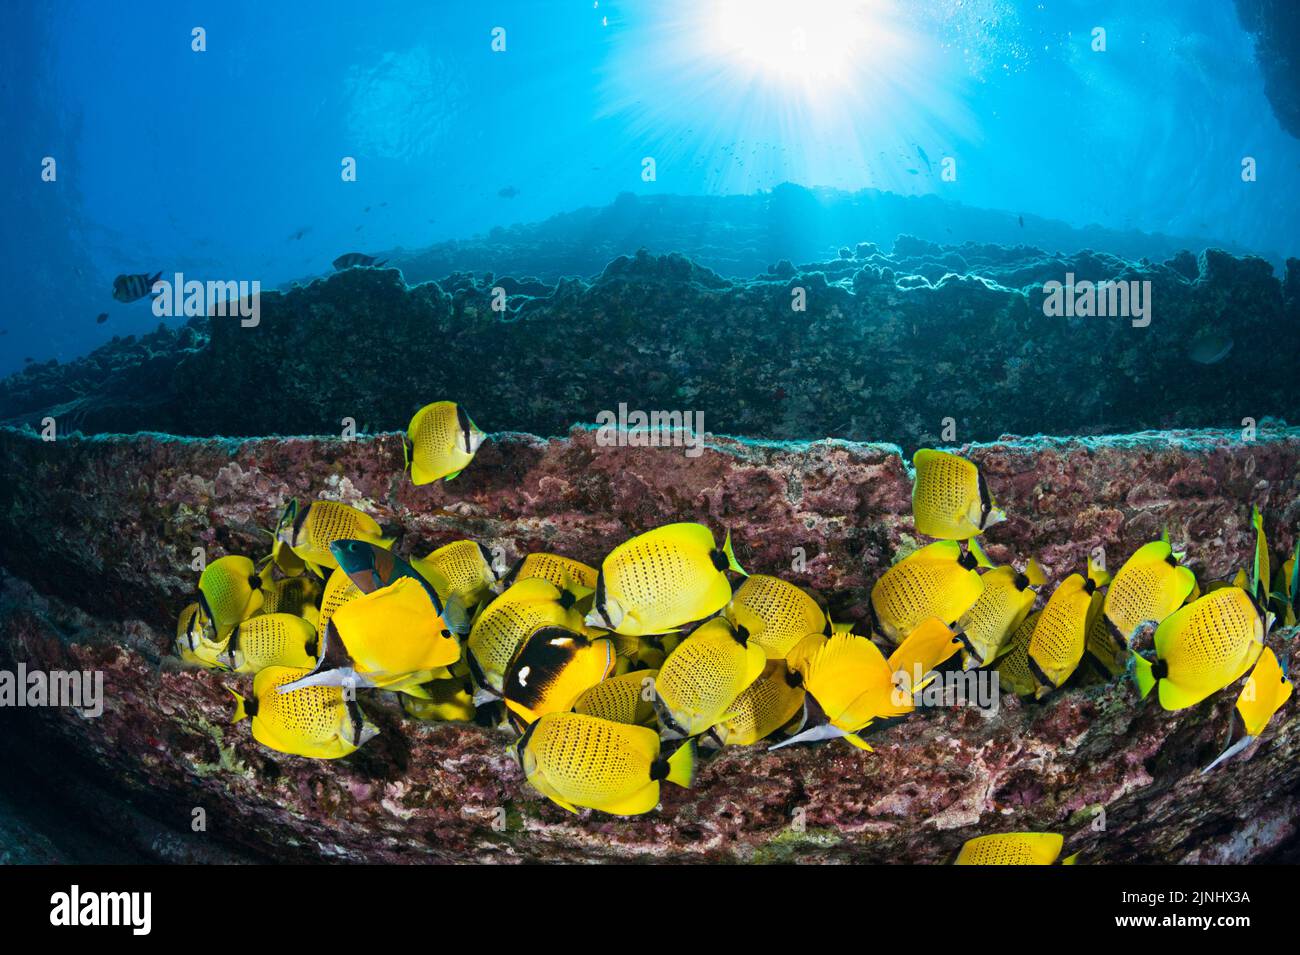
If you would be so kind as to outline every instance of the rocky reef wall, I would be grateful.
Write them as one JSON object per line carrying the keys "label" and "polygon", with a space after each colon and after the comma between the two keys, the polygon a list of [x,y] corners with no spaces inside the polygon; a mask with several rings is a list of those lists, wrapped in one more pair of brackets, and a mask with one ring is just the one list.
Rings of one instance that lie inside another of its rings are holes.
{"label": "rocky reef wall", "polygon": [[[136,340],[121,340],[69,365],[40,364],[0,383],[0,422],[35,424],[52,417],[61,433],[151,430],[190,435],[340,434],[346,418],[370,433],[402,428],[416,408],[435,397],[457,399],[485,429],[557,435],[617,408],[696,412],[708,431],[775,439],[892,440],[908,448],[937,442],[948,418],[959,440],[992,440],[1007,434],[1113,434],[1153,428],[1239,426],[1244,418],[1300,420],[1295,371],[1300,362],[1300,340],[1286,331],[1300,321],[1300,260],[1292,260],[1282,281],[1265,261],[1214,251],[1181,253],[1163,264],[1129,262],[1102,254],[1052,255],[1027,247],[939,246],[901,236],[890,254],[865,243],[829,262],[774,265],[770,273],[749,281],[729,281],[679,255],[619,257],[589,284],[463,274],[409,288],[394,269],[353,269],[284,293],[262,295],[259,326],[245,329],[236,318],[201,319]],[[1136,328],[1129,317],[1047,317],[1042,284],[1076,280],[1151,282],[1149,325]],[[493,310],[497,288],[504,294],[505,312]]]}
{"label": "rocky reef wall", "polygon": [[1279,124],[1292,135],[1300,139],[1300,77],[1296,74],[1300,64],[1300,9],[1290,0],[1235,0],[1242,27],[1254,35],[1256,57],[1264,82],[1264,90]]}
{"label": "rocky reef wall", "polygon": [[[362,507],[397,534],[402,554],[468,535],[500,549],[507,560],[541,547],[593,562],[628,535],[671,520],[697,520],[732,531],[745,566],[814,586],[830,596],[837,618],[859,619],[870,584],[897,556],[914,546],[907,470],[895,447],[841,442],[771,443],[714,438],[698,459],[671,448],[600,448],[589,430],[549,439],[498,433],[455,483],[414,488],[401,477],[401,438],[218,440],[147,436],[43,440],[5,429],[0,438],[0,668],[99,669],[105,679],[105,711],[96,720],[56,709],[26,710],[26,742],[96,769],[99,824],[130,826],[154,856],[223,861],[233,858],[370,861],[667,859],[939,862],[975,833],[1009,829],[1061,830],[1090,863],[1226,861],[1296,858],[1300,811],[1300,721],[1294,704],[1281,712],[1251,753],[1207,777],[1199,773],[1222,746],[1232,694],[1175,715],[1138,701],[1131,684],[1083,680],[1038,704],[1007,699],[991,718],[968,708],[929,709],[871,736],[875,754],[838,744],[778,751],[731,748],[705,766],[694,790],[666,789],[661,810],[629,820],[566,813],[527,787],[506,753],[504,733],[464,725],[415,723],[382,694],[362,700],[383,733],[350,759],[326,763],[285,756],[257,747],[245,726],[230,727],[230,694],[245,678],[180,668],[165,657],[177,613],[196,585],[192,551],[261,553],[267,528],[287,497],[330,497]],[[1202,580],[1228,576],[1251,555],[1250,505],[1265,509],[1274,549],[1291,548],[1300,518],[1300,431],[1267,427],[1250,443],[1237,432],[1154,433],[1089,440],[1029,439],[969,447],[1011,518],[988,535],[994,559],[1037,554],[1056,580],[1077,569],[1097,545],[1115,562],[1168,526]],[[1296,672],[1298,643],[1286,632],[1271,641]],[[142,824],[141,815],[187,834],[179,843]],[[207,836],[188,832],[195,807],[207,812]]]}

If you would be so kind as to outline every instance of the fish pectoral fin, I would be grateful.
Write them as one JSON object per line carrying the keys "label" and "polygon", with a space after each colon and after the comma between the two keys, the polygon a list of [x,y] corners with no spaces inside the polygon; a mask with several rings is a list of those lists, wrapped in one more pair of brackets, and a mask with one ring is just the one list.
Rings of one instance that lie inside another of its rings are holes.
{"label": "fish pectoral fin", "polygon": [[452,472],[444,477],[444,481],[449,482],[453,480],[459,476],[463,471],[462,469]]}
{"label": "fish pectoral fin", "polygon": [[873,748],[863,740],[856,734],[851,733],[845,734],[844,738],[855,747],[870,752],[874,752]]}
{"label": "fish pectoral fin", "polygon": [[472,608],[468,607],[462,597],[454,596],[447,600],[443,609],[443,620],[451,631],[459,636],[463,636],[469,633],[472,627],[473,612]]}

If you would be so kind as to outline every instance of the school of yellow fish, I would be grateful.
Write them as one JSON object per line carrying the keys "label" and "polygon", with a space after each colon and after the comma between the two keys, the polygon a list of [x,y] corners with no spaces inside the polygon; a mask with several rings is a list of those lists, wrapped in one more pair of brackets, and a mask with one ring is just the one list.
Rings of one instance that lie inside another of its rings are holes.
{"label": "school of yellow fish", "polygon": [[[251,694],[235,695],[235,723],[248,718],[256,741],[279,752],[325,760],[350,755],[377,733],[358,701],[360,690],[394,691],[410,718],[501,725],[518,735],[510,750],[531,785],[563,808],[633,816],[656,808],[662,782],[690,787],[702,751],[767,742],[776,747],[836,738],[869,751],[864,730],[915,711],[917,695],[941,668],[986,669],[1019,696],[1043,698],[1069,681],[1087,655],[1109,675],[1131,674],[1143,700],[1153,691],[1166,711],[1191,707],[1244,678],[1225,751],[1206,771],[1246,749],[1291,695],[1293,685],[1265,639],[1276,614],[1293,626],[1300,603],[1300,563],[1293,554],[1274,579],[1261,515],[1252,513],[1258,541],[1253,566],[1231,581],[1200,584],[1166,537],[1139,548],[1113,576],[1093,562],[1062,580],[1035,611],[1048,577],[1036,560],[995,567],[977,538],[1005,517],[974,462],[928,448],[914,455],[913,510],[917,532],[936,539],[890,566],[870,591],[869,635],[832,621],[819,595],[774,576],[744,572],[729,539],[697,523],[671,523],[630,538],[593,567],[558,553],[530,553],[502,573],[483,544],[464,539],[403,560],[372,516],[328,499],[285,505],[270,554],[259,562],[234,554],[210,562],[200,576],[197,600],[181,612],[174,649],[183,661],[252,677]],[[406,464],[413,484],[452,479],[471,462],[485,436],[457,404],[442,400],[417,411],[405,433]],[[960,850],[956,864],[1053,864],[1062,853],[1063,837],[1053,833],[1004,833],[973,838]],[[1154,625],[1154,652],[1140,652],[1134,638]]]}

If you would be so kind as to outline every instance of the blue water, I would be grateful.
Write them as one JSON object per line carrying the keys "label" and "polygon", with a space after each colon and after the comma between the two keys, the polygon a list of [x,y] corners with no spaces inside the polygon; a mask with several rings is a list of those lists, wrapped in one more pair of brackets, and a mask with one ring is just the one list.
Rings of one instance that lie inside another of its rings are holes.
{"label": "blue water", "polygon": [[[704,0],[428,2],[90,2],[16,0],[6,8],[2,65],[5,314],[0,319],[0,374],[33,360],[72,359],[115,335],[146,333],[159,323],[146,302],[122,305],[110,297],[114,275],[149,271],[277,284],[326,273],[341,252],[412,249],[611,200],[620,193],[753,194],[782,182],[944,196],[973,207],[1189,237],[1189,244],[1221,243],[1279,260],[1300,250],[1300,143],[1278,126],[1233,4],[1222,0],[1043,2],[884,0],[750,0],[750,7]],[[1258,160],[1258,182],[1241,182],[1242,156]],[[357,182],[341,181],[341,159],[356,157]],[[944,156],[957,159],[955,182],[940,178]],[[1095,26],[1106,28],[1106,52],[1090,49]],[[40,179],[46,156],[57,160],[57,181]],[[206,52],[191,50],[194,27],[206,30]],[[505,52],[492,51],[494,27],[505,28]],[[642,179],[645,157],[656,160],[656,181]]]}

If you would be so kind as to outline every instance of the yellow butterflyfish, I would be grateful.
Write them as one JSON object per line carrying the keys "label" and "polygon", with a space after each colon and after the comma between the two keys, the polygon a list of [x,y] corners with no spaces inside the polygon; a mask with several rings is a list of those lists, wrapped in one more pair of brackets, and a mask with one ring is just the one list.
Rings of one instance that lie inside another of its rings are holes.
{"label": "yellow butterflyfish", "polygon": [[1192,706],[1236,681],[1254,664],[1261,654],[1268,625],[1246,591],[1234,586],[1217,589],[1174,612],[1159,625],[1154,636],[1156,661],[1152,663],[1139,654],[1133,654],[1134,676],[1143,699],[1157,686],[1161,706],[1168,711]]}
{"label": "yellow butterflyfish", "polygon": [[661,758],[659,735],[652,729],[575,713],[550,713],[534,721],[511,750],[531,785],[566,810],[576,813],[581,806],[616,815],[635,815],[651,811],[660,801],[660,783],[665,780],[689,788],[694,778],[696,751],[694,740],[688,740],[667,759]]}
{"label": "yellow butterflyfish", "polygon": [[270,666],[313,669],[317,662],[317,635],[315,627],[302,617],[289,613],[271,613],[258,615],[236,625],[232,631],[222,656],[225,663],[236,673],[256,673]]}
{"label": "yellow butterflyfish", "polygon": [[825,611],[817,599],[799,587],[774,576],[755,574],[746,578],[733,594],[723,613],[733,624],[746,630],[751,641],[762,647],[769,659],[782,660],[797,643],[810,633],[829,632],[830,625]]}
{"label": "yellow butterflyfish", "polygon": [[547,626],[533,632],[519,648],[507,671],[503,686],[503,694],[507,707],[528,725],[544,714],[570,711],[579,697],[612,674],[615,664],[615,650],[612,640],[557,626]]}
{"label": "yellow butterflyfish", "polygon": [[[1061,834],[1021,832],[982,836],[966,841],[953,864],[960,865],[1051,865],[1057,862],[1065,840]],[[1061,864],[1075,864],[1077,856],[1069,856]]]}
{"label": "yellow butterflyfish", "polygon": [[416,412],[409,423],[403,445],[413,485],[422,485],[442,479],[453,480],[472,461],[486,437],[459,405],[450,401],[439,401],[425,406]]}
{"label": "yellow butterflyfish", "polygon": [[912,496],[915,525],[919,532],[928,536],[948,540],[965,540],[982,533],[990,527],[1006,519],[1006,513],[997,506],[979,469],[973,462],[950,453],[929,449],[917,450],[913,458],[916,476]]}
{"label": "yellow butterflyfish", "polygon": [[1025,618],[1009,638],[1005,652],[996,660],[996,669],[1001,683],[1005,683],[1013,692],[1020,696],[1033,695],[1039,686],[1029,665],[1028,652],[1031,638],[1042,611],[1035,611]]}
{"label": "yellow butterflyfish", "polygon": [[689,622],[703,619],[723,608],[733,596],[727,570],[745,574],[734,556],[729,533],[719,550],[710,529],[697,523],[675,523],[656,528],[620,544],[604,559],[598,575],[594,604],[585,621],[590,625],[632,636],[669,632]]}
{"label": "yellow butterflyfish", "polygon": [[575,712],[598,717],[614,722],[651,727],[655,726],[657,719],[654,707],[654,682],[658,675],[657,668],[631,671],[608,678],[587,690],[575,702],[573,708]]}
{"label": "yellow butterflyfish", "polygon": [[1040,698],[1063,684],[1076,670],[1085,650],[1087,633],[1095,600],[1099,602],[1100,598],[1093,580],[1076,573],[1069,576],[1056,588],[1037,620],[1029,643],[1027,664],[1037,684],[1036,695]]}
{"label": "yellow butterflyfish", "polygon": [[946,624],[953,624],[974,605],[984,588],[975,554],[963,552],[957,541],[940,541],[922,548],[892,566],[880,577],[872,588],[870,605],[876,630],[892,644],[900,643],[923,621],[935,616]]}
{"label": "yellow butterflyfish", "polygon": [[259,573],[251,559],[237,555],[228,555],[208,563],[201,573],[198,586],[200,603],[205,619],[211,621],[216,633],[226,632],[233,625],[259,612],[264,601],[263,588],[271,579],[269,568]]}
{"label": "yellow butterflyfish", "polygon": [[250,717],[253,737],[261,744],[279,752],[312,758],[331,759],[347,756],[377,734],[378,730],[368,721],[355,701],[345,698],[344,688],[333,686],[311,686],[287,692],[284,688],[308,675],[306,669],[267,667],[253,678],[253,694],[247,699],[231,689],[237,703],[233,723]]}
{"label": "yellow butterflyfish", "polygon": [[711,728],[703,739],[711,739],[721,746],[737,745],[746,746],[759,742],[794,721],[803,711],[805,696],[801,675],[790,671],[783,660],[769,660],[760,677],[741,693],[731,705],[729,717]]}
{"label": "yellow butterflyfish", "polygon": [[311,675],[294,686],[329,685],[388,688],[407,683],[422,683],[434,677],[438,671],[458,662],[461,656],[460,643],[446,627],[425,587],[412,577],[402,577],[389,586],[361,596],[339,607],[330,619],[321,642],[319,663]]}
{"label": "yellow butterflyfish", "polygon": [[295,498],[286,505],[277,524],[275,534],[277,541],[289,547],[320,577],[325,578],[325,571],[339,567],[330,547],[333,542],[343,540],[360,540],[370,542],[385,548],[391,547],[392,540],[384,537],[379,524],[369,515],[349,505],[337,501],[321,500],[310,501],[301,507]]}
{"label": "yellow butterflyfish", "polygon": [[501,695],[507,669],[517,650],[532,633],[545,626],[559,626],[577,632],[585,631],[582,616],[576,608],[577,597],[571,589],[557,587],[548,581],[538,578],[529,578],[515,583],[485,607],[474,622],[467,641],[468,658],[478,687],[491,694]]}
{"label": "yellow butterflyfish", "polygon": [[[997,566],[982,575],[983,590],[975,602],[956,622],[956,633],[963,646],[963,668],[968,669],[989,665],[1003,652],[1011,636],[1031,611],[1037,598],[1037,588],[1045,582],[1045,575],[1035,559],[1031,558],[1024,573],[1009,565]],[[971,552],[982,554],[972,540]]]}
{"label": "yellow butterflyfish", "polygon": [[762,648],[749,642],[746,633],[721,617],[708,620],[683,640],[666,659],[656,679],[656,708],[664,734],[691,737],[699,735],[733,715],[732,708],[738,696],[762,674],[767,662]]}

